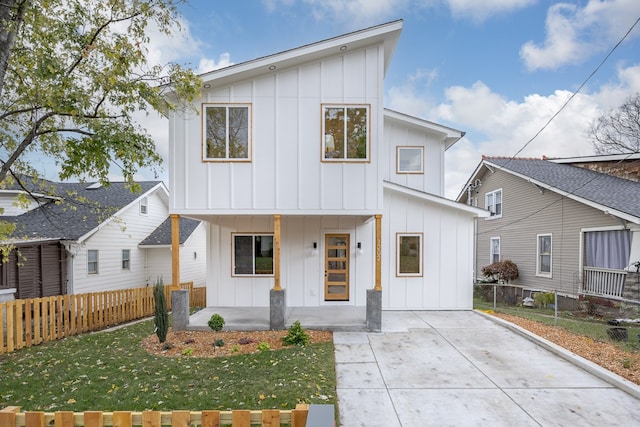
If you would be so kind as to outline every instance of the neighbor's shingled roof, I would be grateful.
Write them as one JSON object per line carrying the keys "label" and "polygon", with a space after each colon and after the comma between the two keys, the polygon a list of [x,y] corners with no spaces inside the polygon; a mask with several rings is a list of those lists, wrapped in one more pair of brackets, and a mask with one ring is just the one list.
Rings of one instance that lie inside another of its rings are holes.
{"label": "neighbor's shingled roof", "polygon": [[[146,238],[140,243],[140,246],[162,246],[171,245],[172,239],[171,218],[169,217]],[[180,217],[179,225],[180,235],[179,244],[184,244],[200,223],[200,221],[184,217]]]}

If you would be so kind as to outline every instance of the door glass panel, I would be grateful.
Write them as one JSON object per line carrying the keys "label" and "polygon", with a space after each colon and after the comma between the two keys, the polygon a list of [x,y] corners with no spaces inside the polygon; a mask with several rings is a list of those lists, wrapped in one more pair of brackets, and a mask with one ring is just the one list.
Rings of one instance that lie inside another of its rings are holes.
{"label": "door glass panel", "polygon": [[328,264],[329,270],[345,270],[347,266],[347,265],[346,261],[329,261]]}

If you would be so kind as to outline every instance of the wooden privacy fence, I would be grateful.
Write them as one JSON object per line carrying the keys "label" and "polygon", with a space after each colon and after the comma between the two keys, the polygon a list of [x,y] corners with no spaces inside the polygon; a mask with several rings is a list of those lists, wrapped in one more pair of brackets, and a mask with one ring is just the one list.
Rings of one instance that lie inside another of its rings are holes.
{"label": "wooden privacy fence", "polygon": [[[0,354],[13,352],[15,350],[79,334],[98,330],[151,316],[154,314],[153,286],[121,290],[17,300],[0,303]],[[190,293],[190,306],[205,306],[205,288],[194,288],[192,282],[180,284],[182,289],[188,289]],[[165,291],[169,310],[171,306],[170,285],[165,285]]]}
{"label": "wooden privacy fence", "polygon": [[81,412],[61,411],[52,413],[38,412],[20,412],[20,407],[10,407],[0,410],[0,426],[5,427],[101,427],[105,426],[124,427],[140,426],[149,427],[159,427],[163,426],[180,427],[200,426],[205,427],[218,427],[222,426],[243,427],[257,426],[270,427],[278,427],[282,425],[296,427],[305,427],[307,422],[308,409],[307,405],[299,405],[293,410],[267,410],[255,411],[245,410],[223,411],[181,411],[165,412],[155,411],[133,412],[109,412],[91,411]]}

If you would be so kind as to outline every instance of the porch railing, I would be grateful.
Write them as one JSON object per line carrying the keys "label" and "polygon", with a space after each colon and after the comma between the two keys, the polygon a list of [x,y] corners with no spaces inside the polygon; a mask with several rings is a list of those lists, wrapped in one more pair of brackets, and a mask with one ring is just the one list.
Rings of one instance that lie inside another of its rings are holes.
{"label": "porch railing", "polygon": [[619,270],[591,267],[584,267],[583,274],[583,294],[611,297],[614,298],[623,298],[624,286],[627,272],[623,270]]}

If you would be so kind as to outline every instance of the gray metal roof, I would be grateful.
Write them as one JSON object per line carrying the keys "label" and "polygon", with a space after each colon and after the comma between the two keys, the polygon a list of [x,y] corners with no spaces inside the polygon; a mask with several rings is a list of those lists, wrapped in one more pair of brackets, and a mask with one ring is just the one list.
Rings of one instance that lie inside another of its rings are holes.
{"label": "gray metal roof", "polygon": [[587,201],[640,218],[640,183],[568,164],[562,164],[540,159],[505,158],[487,157],[485,162],[529,178],[543,184],[552,190],[558,190],[565,193],[569,196]]}
{"label": "gray metal roof", "polygon": [[30,187],[35,192],[56,198],[62,199],[57,202],[51,199],[45,201],[37,208],[17,216],[4,216],[0,218],[18,225],[12,237],[19,239],[40,240],[44,239],[77,240],[91,231],[117,212],[134,201],[153,188],[161,183],[161,181],[147,181],[139,182],[141,193],[133,193],[124,182],[112,182],[108,187],[98,186],[90,190],[91,183],[57,183],[46,180],[46,186]]}
{"label": "gray metal roof", "polygon": [[[171,223],[171,218],[169,217],[146,238],[138,246],[162,246],[171,245],[172,236]],[[184,244],[200,223],[200,221],[184,217],[180,217],[179,226],[180,231],[179,235],[180,235],[179,243]]]}

